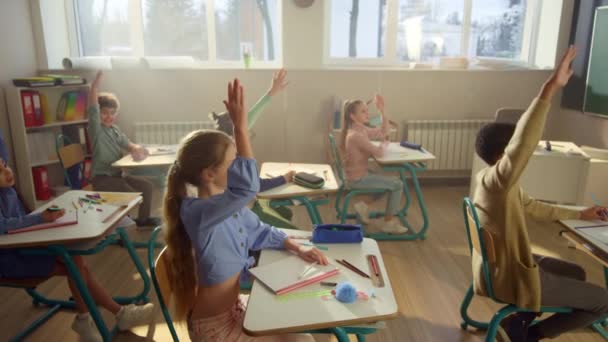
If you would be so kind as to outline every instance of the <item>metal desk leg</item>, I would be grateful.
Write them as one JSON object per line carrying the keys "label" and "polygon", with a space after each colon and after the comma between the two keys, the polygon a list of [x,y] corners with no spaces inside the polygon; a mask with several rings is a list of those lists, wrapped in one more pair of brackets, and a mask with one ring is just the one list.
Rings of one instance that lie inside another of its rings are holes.
{"label": "metal desk leg", "polygon": [[105,342],[110,342],[112,334],[108,329],[95,303],[84,282],[80,273],[76,267],[71,257],[67,251],[63,246],[54,245],[47,248],[56,255],[62,258],[70,276],[74,281],[78,290],[84,301],[104,341]]}
{"label": "metal desk leg", "polygon": [[150,280],[148,276],[147,272],[135,250],[133,245],[129,238],[127,232],[123,227],[116,229],[129,254],[140,275],[143,282],[143,287],[141,292],[137,296],[133,297],[118,297],[114,299],[119,303],[121,302],[136,303],[141,302],[145,303],[149,301],[147,297],[150,290]]}

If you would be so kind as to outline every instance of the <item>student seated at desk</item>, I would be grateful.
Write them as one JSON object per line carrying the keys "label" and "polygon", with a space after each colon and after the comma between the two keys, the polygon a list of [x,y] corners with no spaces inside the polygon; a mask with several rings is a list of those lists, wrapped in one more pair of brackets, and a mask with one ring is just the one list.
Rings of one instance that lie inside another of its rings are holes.
{"label": "student seated at desk", "polygon": [[123,157],[123,151],[128,151],[137,159],[145,158],[147,151],[143,146],[132,143],[127,137],[115,124],[120,105],[116,96],[110,93],[97,93],[103,74],[100,70],[90,87],[88,115],[89,123],[89,132],[93,147],[92,183],[95,191],[126,192],[141,192],[143,200],[139,208],[139,214],[135,221],[138,226],[156,226],[160,224],[160,220],[150,217],[152,196],[155,186],[153,182],[144,177],[129,175],[122,177],[120,169],[113,168],[112,164]]}
{"label": "student seated at desk", "polygon": [[[388,142],[384,141],[380,146],[376,147],[371,143],[370,138],[385,138],[390,130],[389,120],[385,114],[384,107],[384,98],[378,94],[373,98],[376,106],[382,115],[382,126],[378,128],[370,128],[365,126],[369,121],[368,107],[365,101],[359,100],[346,100],[343,107],[344,123],[340,144],[341,151],[344,157],[344,173],[350,189],[385,189],[390,192],[383,222],[377,222],[383,232],[395,234],[402,234],[407,233],[407,228],[401,225],[399,219],[395,216],[401,208],[401,201],[403,184],[399,178],[368,173],[368,160],[371,156],[379,157],[384,154]],[[368,205],[361,201],[353,205],[364,224],[369,224],[368,211]]]}
{"label": "student seated at desk", "polygon": [[[93,342],[102,341],[102,337],[88,312],[88,309],[62,261],[56,257],[41,255],[22,255],[18,249],[0,249],[0,278],[11,279],[44,278],[54,276],[67,276],[70,289],[76,305],[77,314],[71,328],[86,342]],[[1,134],[0,136],[0,234],[4,234],[9,231],[47,222],[52,222],[64,215],[64,211],[45,211],[41,213],[26,215],[24,207],[14,187],[14,178],[12,170],[6,164],[7,154]],[[114,314],[120,330],[127,330],[132,327],[147,323],[153,318],[154,308],[153,304],[119,306],[95,278],[84,262],[82,256],[72,256],[74,261],[87,287],[96,303]]]}
{"label": "student seated at desk", "polygon": [[[259,177],[248,134],[246,113],[243,104],[243,90],[237,79],[228,85],[228,100],[224,102],[234,124],[234,141],[224,132],[203,130],[190,133],[182,142],[177,153],[177,160],[169,170],[163,206],[171,274],[170,280],[176,304],[176,320],[187,318],[189,336],[192,341],[264,341],[291,340],[312,341],[312,337],[305,335],[293,335],[261,338],[248,337],[242,330],[247,298],[239,295],[239,280],[253,261],[248,255],[249,250],[258,250],[266,248],[286,249],[296,253],[306,261],[327,264],[327,258],[315,248],[304,248],[276,228],[261,222],[246,206],[255,196],[259,189]],[[186,184],[198,187],[198,197],[186,197]]]}
{"label": "student seated at desk", "polygon": [[[548,257],[532,254],[526,223],[526,215],[542,222],[566,219],[607,220],[602,214],[605,208],[595,207],[580,212],[546,204],[530,198],[519,186],[519,180],[541,137],[553,95],[566,84],[572,73],[570,65],[575,56],[574,48],[570,47],[554,72],[543,85],[539,94],[515,126],[502,123],[491,123],[481,129],[476,139],[476,152],[489,166],[479,172],[476,177],[477,186],[474,197],[481,226],[492,234],[496,262],[489,266],[495,295],[499,300],[532,310],[539,310],[540,306],[555,306],[570,307],[575,310],[571,313],[558,313],[529,328],[535,317],[536,313],[518,313],[505,318],[501,323],[499,335],[503,340],[520,341],[537,341],[543,338],[553,338],[567,331],[588,326],[608,312],[608,291],[602,287],[586,282],[584,269],[572,263]],[[486,295],[482,272],[481,257],[474,249],[472,262],[473,268],[475,294]]]}

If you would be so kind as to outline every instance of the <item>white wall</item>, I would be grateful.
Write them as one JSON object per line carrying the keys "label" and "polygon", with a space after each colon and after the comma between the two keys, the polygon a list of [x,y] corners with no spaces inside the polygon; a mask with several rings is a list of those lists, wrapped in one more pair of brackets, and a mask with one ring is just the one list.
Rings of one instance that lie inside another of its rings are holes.
{"label": "white wall", "polygon": [[[369,98],[373,92],[380,91],[386,96],[388,115],[401,123],[409,119],[446,119],[491,118],[498,106],[526,107],[548,75],[550,71],[471,71],[369,70],[326,70],[322,67],[323,37],[323,2],[318,0],[308,9],[296,8],[292,1],[284,1],[284,63],[288,69],[291,83],[285,93],[274,99],[255,127],[256,137],[253,144],[259,160],[318,162],[325,160],[325,152],[327,119],[331,110],[331,96],[335,95],[344,98]],[[210,110],[222,110],[226,82],[235,76],[241,78],[246,87],[247,102],[250,106],[268,87],[272,70],[122,70],[107,72],[102,89],[114,91],[121,98],[122,107],[118,123],[128,134],[132,134],[133,123],[139,121],[160,121],[205,120]],[[10,0],[0,2],[0,45],[6,47],[0,55],[0,82],[6,84],[12,77],[31,74],[36,68],[30,15],[26,1]],[[549,131],[549,138],[562,132],[560,120]],[[567,40],[569,27],[560,29],[560,40]],[[558,106],[554,106],[552,117],[564,117]],[[570,22],[571,8],[562,17],[562,22]]]}
{"label": "white wall", "polygon": [[[325,160],[327,125],[333,94],[342,98],[368,98],[375,92],[382,92],[386,98],[388,115],[398,122],[414,119],[446,119],[491,118],[499,106],[526,107],[548,75],[549,71],[477,71],[363,70],[328,70],[323,68],[323,1],[317,1],[308,9],[297,8],[292,1],[284,1],[283,39],[284,63],[289,71],[290,84],[285,93],[274,99],[255,127],[256,136],[254,146],[257,158],[263,161],[287,161],[320,162]],[[236,76],[242,80],[246,88],[247,101],[250,106],[268,87],[272,72],[268,70],[176,70],[136,71],[107,71],[103,89],[115,92],[121,100],[121,114],[118,123],[128,134],[132,133],[133,122],[139,121],[204,120],[211,110],[223,110],[222,100],[225,96],[226,82]]]}
{"label": "white wall", "polygon": [[[0,2],[0,88],[10,84],[12,78],[35,75],[37,67],[36,58],[36,54],[32,30],[32,21],[30,16],[29,1],[19,0],[4,0]],[[0,97],[0,126],[10,151],[10,136],[9,125],[4,94],[3,91]],[[15,159],[11,158],[11,162]]]}

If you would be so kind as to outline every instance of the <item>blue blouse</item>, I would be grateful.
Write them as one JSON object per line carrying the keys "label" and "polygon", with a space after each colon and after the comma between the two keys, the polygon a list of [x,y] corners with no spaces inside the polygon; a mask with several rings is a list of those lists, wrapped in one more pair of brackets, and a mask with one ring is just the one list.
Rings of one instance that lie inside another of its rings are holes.
{"label": "blue blouse", "polygon": [[253,264],[248,255],[249,250],[258,250],[266,248],[282,249],[287,238],[285,233],[263,222],[250,210],[246,206],[255,196],[259,190],[259,179],[256,160],[237,157],[228,170],[228,186],[224,193],[205,198],[185,198],[180,209],[180,216],[194,248],[197,266],[198,283],[207,287],[221,283],[238,273],[246,270]]}

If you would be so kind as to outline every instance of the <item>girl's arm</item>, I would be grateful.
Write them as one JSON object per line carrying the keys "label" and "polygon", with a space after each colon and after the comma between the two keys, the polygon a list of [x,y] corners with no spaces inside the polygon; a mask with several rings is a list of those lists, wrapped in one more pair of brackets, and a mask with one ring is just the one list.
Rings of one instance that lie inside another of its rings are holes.
{"label": "girl's arm", "polygon": [[103,77],[103,73],[101,70],[97,72],[95,79],[91,84],[89,92],[88,103],[88,107],[87,111],[89,132],[91,141],[95,141],[98,134],[101,129],[101,125],[100,110],[98,103],[98,98],[97,91]]}
{"label": "girl's arm", "polygon": [[186,207],[186,211],[201,215],[202,219],[206,226],[212,226],[234,215],[247,205],[254,198],[259,189],[259,178],[256,161],[251,159],[245,159],[241,157],[237,157],[228,170],[228,184],[226,189],[223,193],[212,196],[204,200],[196,200],[191,203],[186,201],[181,205]]}
{"label": "girl's arm", "polygon": [[381,127],[368,129],[367,131],[370,138],[384,138],[390,131],[390,121],[385,113],[385,104],[383,96],[377,93],[374,97],[374,102],[378,110],[380,111],[382,119],[382,123]]}
{"label": "girl's arm", "polygon": [[0,220],[0,234],[4,234],[11,230],[28,227],[31,226],[43,223],[44,222],[42,214],[32,214],[18,217],[9,217],[11,218],[1,217]]}
{"label": "girl's arm", "polygon": [[274,227],[260,221],[258,217],[248,209],[245,213],[248,220],[253,220],[253,224],[247,225],[248,245],[250,250],[273,249],[285,249],[293,252],[303,259],[309,262],[317,262],[323,265],[329,264],[324,254],[315,248],[309,248],[299,245],[295,240],[289,239],[284,232]]}
{"label": "girl's arm", "polygon": [[285,81],[286,75],[286,71],[282,69],[272,75],[273,77],[270,88],[265,95],[260,98],[251,108],[248,113],[248,129],[251,130],[253,126],[261,114],[263,110],[267,105],[270,101],[272,97],[276,95],[286,88],[289,83]]}
{"label": "girl's arm", "polygon": [[263,192],[270,189],[286,184],[286,180],[284,176],[279,176],[277,177],[270,178],[264,179],[265,178],[260,178],[260,192]]}
{"label": "girl's arm", "polygon": [[238,155],[244,158],[254,159],[254,156],[249,138],[248,131],[247,117],[246,115],[244,103],[244,90],[237,78],[233,82],[228,84],[228,99],[223,101],[234,125],[234,136]]}
{"label": "girl's arm", "polygon": [[369,138],[362,134],[357,133],[352,135],[349,140],[349,145],[352,145],[354,148],[362,151],[369,155],[378,158],[383,156],[386,149],[387,142],[383,142],[380,146],[376,146],[372,144],[369,140]]}

